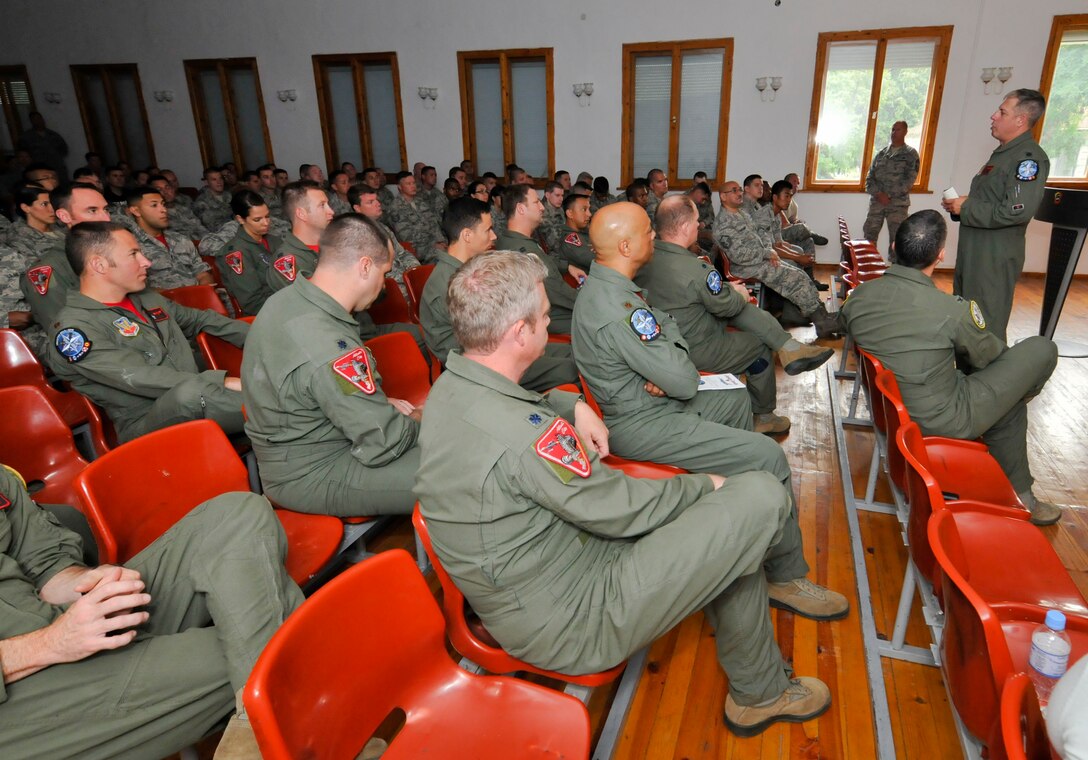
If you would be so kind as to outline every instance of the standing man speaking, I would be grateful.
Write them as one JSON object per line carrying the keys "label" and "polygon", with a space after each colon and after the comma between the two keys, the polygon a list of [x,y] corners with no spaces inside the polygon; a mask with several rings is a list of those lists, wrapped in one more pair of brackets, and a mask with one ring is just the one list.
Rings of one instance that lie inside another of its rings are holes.
{"label": "standing man speaking", "polygon": [[868,171],[865,182],[865,190],[871,197],[868,213],[863,226],[863,236],[875,245],[883,223],[887,220],[890,248],[894,241],[899,224],[907,218],[910,202],[910,190],[918,175],[920,164],[919,156],[916,150],[905,142],[908,126],[905,121],[897,121],[891,126],[890,143],[875,155]]}
{"label": "standing man speaking", "polygon": [[960,230],[954,279],[954,294],[979,304],[989,330],[1004,341],[1016,283],[1024,265],[1026,228],[1039,206],[1049,172],[1049,158],[1032,136],[1031,130],[1045,112],[1045,100],[1037,90],[1019,89],[1010,93],[991,117],[991,134],[1000,143],[972,181],[969,194],[941,202],[945,210],[960,217]]}

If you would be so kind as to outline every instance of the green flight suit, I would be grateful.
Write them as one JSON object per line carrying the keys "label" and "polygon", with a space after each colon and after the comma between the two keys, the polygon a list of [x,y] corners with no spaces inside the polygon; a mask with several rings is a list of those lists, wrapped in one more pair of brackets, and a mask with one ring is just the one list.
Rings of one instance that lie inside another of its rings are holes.
{"label": "green flight suit", "polygon": [[550,319],[549,332],[556,334],[569,334],[571,330],[571,319],[578,291],[571,287],[563,278],[555,258],[546,254],[534,239],[506,228],[497,238],[494,245],[494,250],[528,253],[536,253],[549,272],[543,284],[550,303]]}
{"label": "green flight suit", "polygon": [[246,315],[256,315],[272,292],[267,282],[266,271],[272,264],[272,252],[279,248],[280,240],[272,236],[266,236],[264,242],[255,241],[240,224],[233,238],[219,250],[216,256],[217,264],[225,286],[238,302]]}
{"label": "green flight suit", "polygon": [[[447,294],[450,281],[462,263],[447,252],[438,250],[435,259],[435,268],[428,278],[421,297],[420,308],[420,322],[427,345],[444,366],[451,351],[460,347],[454,334],[447,305]],[[532,364],[521,379],[522,386],[528,389],[542,392],[562,384],[578,382],[577,373],[569,343],[547,343],[545,353]]]}
{"label": "green flight suit", "polygon": [[242,347],[250,325],[210,311],[185,307],[148,290],[129,296],[143,320],[125,308],[108,306],[81,294],[78,289],[69,292],[67,305],[57,317],[58,327],[52,331],[53,347],[47,354],[54,373],[106,410],[122,442],[180,422],[206,418],[216,420],[228,434],[242,432],[241,394],[224,387],[225,370],[199,371],[189,343],[202,330]]}
{"label": "green flight suit", "polygon": [[550,249],[558,260],[559,269],[564,270],[570,263],[588,273],[595,259],[595,250],[586,231],[576,230],[565,224],[557,231],[555,245]]}
{"label": "green flight suit", "polygon": [[44,329],[47,335],[51,334],[56,324],[57,316],[66,304],[68,292],[79,290],[79,280],[72,269],[65,252],[66,236],[61,236],[45,249],[39,258],[28,266],[24,277],[20,278],[20,288],[30,308],[34,321]]}
{"label": "green flight suit", "polygon": [[410,513],[415,503],[411,491],[419,461],[418,423],[392,407],[382,390],[380,375],[373,356],[362,346],[355,317],[307,279],[299,278],[289,287],[275,294],[254,322],[242,363],[243,397],[247,414],[245,429],[258,459],[263,489],[275,503],[297,511],[348,516]]}
{"label": "green flight suit", "polygon": [[1024,266],[1026,229],[1041,201],[1049,171],[1049,158],[1029,131],[997,148],[972,181],[968,198],[961,207],[959,238],[953,285],[954,293],[979,304],[986,319],[988,329],[1004,343],[1017,280]]}
{"label": "green flight suit", "polygon": [[[789,494],[768,473],[752,472],[730,478],[718,492],[704,476],[684,475],[665,480],[635,479],[604,466],[570,426],[576,395],[557,391],[543,397],[454,352],[431,394],[421,433],[422,458],[416,489],[434,546],[445,567],[491,633],[512,654],[537,666],[575,675],[611,668],[665,633],[694,611],[702,608],[713,627],[719,662],[729,677],[729,688],[737,703],[749,705],[777,696],[789,683],[768,616],[765,565],[781,576],[799,577],[805,574],[799,530],[791,515]],[[548,444],[561,455],[548,454]]]}
{"label": "green flight suit", "polygon": [[[697,392],[700,376],[689,355],[689,347],[672,316],[649,305],[635,282],[600,263],[592,269],[575,307],[572,341],[576,365],[599,405],[610,430],[610,449],[620,456],[631,459],[666,463],[696,472],[707,472],[730,476],[755,469],[773,473],[786,488],[791,489],[791,473],[783,451],[773,439],[753,432],[752,410],[747,393],[741,389]],[[664,397],[654,397],[643,388],[648,380],[668,394]],[[774,578],[783,582],[803,576],[804,572],[785,578]]]}
{"label": "green flight suit", "polygon": [[[893,264],[881,278],[864,283],[853,291],[841,309],[843,324],[860,347],[872,353],[895,375],[907,410],[925,434],[973,440],[981,436],[1019,493],[1029,490],[1033,482],[1027,455],[1027,400],[1039,392],[1056,367],[1057,353],[1054,342],[1036,335],[1010,347],[985,328],[987,317],[978,305],[943,292],[921,271]],[[956,369],[957,358],[971,368],[968,375]]]}
{"label": "green flight suit", "polygon": [[[776,407],[776,382],[773,352],[782,347],[790,337],[773,316],[753,305],[720,277],[716,269],[681,246],[655,239],[653,259],[640,270],[634,282],[650,294],[655,305],[675,319],[689,347],[691,360],[700,372],[748,374],[747,387],[754,413],[760,414],[772,412]],[[726,330],[732,325],[737,331]]]}
{"label": "green flight suit", "polygon": [[[149,618],[131,644],[69,663],[56,664],[0,687],[0,746],[9,758],[160,758],[175,753],[216,729],[234,711],[236,690],[243,687],[259,653],[283,620],[303,602],[303,596],[282,567],[288,543],[265,498],[248,492],[225,494],[197,506],[165,534],[124,564],[140,573],[150,597]],[[81,563],[81,540],[33,502],[17,478],[0,468],[0,505],[0,537],[0,640],[43,629],[59,617],[66,608],[42,602],[37,592],[59,571]]]}

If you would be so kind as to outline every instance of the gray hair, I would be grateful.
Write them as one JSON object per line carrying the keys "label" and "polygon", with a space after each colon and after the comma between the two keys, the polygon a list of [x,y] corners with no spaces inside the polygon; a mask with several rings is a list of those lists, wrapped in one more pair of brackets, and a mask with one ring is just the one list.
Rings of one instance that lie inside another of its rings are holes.
{"label": "gray hair", "polygon": [[1011,92],[1005,97],[1017,99],[1017,110],[1028,118],[1029,126],[1034,127],[1045,111],[1046,105],[1045,100],[1041,93],[1035,90],[1026,88],[1021,88]]}
{"label": "gray hair", "polygon": [[495,251],[476,256],[458,270],[450,282],[447,298],[447,304],[455,337],[463,350],[487,354],[494,353],[507,329],[520,320],[535,325],[540,304],[536,287],[547,277],[547,270],[536,254],[505,251]]}

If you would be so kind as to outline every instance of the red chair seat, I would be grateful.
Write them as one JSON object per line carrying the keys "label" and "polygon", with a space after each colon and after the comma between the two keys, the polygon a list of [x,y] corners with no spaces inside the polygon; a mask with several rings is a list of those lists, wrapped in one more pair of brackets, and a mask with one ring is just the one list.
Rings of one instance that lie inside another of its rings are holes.
{"label": "red chair seat", "polygon": [[377,370],[381,377],[382,390],[388,397],[403,399],[416,406],[423,405],[430,390],[431,385],[429,369],[426,362],[413,338],[406,332],[395,332],[369,339],[365,344],[375,358]]}
{"label": "red chair seat", "polygon": [[71,431],[40,389],[34,386],[23,385],[0,389],[0,462],[18,471],[26,482],[34,500],[43,504],[76,505],[76,491],[72,481],[88,464],[76,447]]}

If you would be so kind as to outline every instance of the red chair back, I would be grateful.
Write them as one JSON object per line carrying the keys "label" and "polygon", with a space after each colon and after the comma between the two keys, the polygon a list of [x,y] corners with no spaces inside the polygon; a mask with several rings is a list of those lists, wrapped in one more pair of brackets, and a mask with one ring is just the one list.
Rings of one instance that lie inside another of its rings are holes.
{"label": "red chair back", "polygon": [[230,316],[214,287],[210,285],[193,285],[159,291],[161,295],[184,306],[197,309],[214,311],[224,316]]}
{"label": "red chair back", "polygon": [[902,400],[894,374],[887,370],[883,370],[876,375],[875,384],[880,394],[883,405],[883,415],[887,440],[887,459],[890,478],[897,488],[905,495],[905,462],[896,441],[897,433],[901,425],[911,420]]}
{"label": "red chair back", "polygon": [[442,617],[426,583],[407,552],[392,549],[357,564],[321,588],[284,622],[257,660],[244,692],[244,701],[262,756],[268,760],[355,757],[380,725],[398,707],[405,713],[404,726],[391,742],[388,753],[400,757],[587,757],[590,742],[588,713],[580,703],[566,695],[512,679],[475,676],[459,668],[447,655]]}
{"label": "red chair back", "polygon": [[202,261],[210,267],[210,272],[217,287],[223,287],[223,282],[221,273],[218,267],[217,261],[215,256],[201,255]]}
{"label": "red chair back", "polygon": [[0,330],[0,386],[35,385],[40,385],[45,383],[42,365],[16,330],[5,328]]}
{"label": "red chair back", "polygon": [[42,391],[37,386],[24,385],[0,388],[0,409],[4,410],[0,417],[0,461],[18,471],[27,483],[34,499],[40,503],[73,505],[77,504],[73,478],[89,464],[79,452],[73,439],[72,432]]}
{"label": "red chair back", "polygon": [[935,572],[936,564],[929,546],[928,527],[932,512],[946,508],[940,487],[929,470],[929,462],[921,430],[915,422],[909,421],[899,427],[896,436],[896,446],[904,461],[904,491],[909,508],[909,514],[907,527],[911,557],[920,572],[935,585],[938,581]]}
{"label": "red chair back", "polygon": [[[205,362],[209,369],[226,371],[229,377],[240,377],[243,350],[223,339],[201,331],[195,340]],[[254,316],[241,317],[241,321],[252,323],[255,318]]]}
{"label": "red chair back", "polygon": [[382,390],[388,397],[404,399],[416,406],[422,406],[431,388],[429,368],[413,338],[407,332],[394,332],[372,338],[364,343],[374,357],[377,370],[381,377]]}
{"label": "red chair back", "polygon": [[419,305],[426,282],[433,270],[435,265],[427,264],[405,270],[404,279],[409,296],[409,304],[413,320],[419,322]]}
{"label": "red chair back", "polygon": [[882,395],[875,382],[877,375],[885,369],[881,362],[875,356],[855,345],[859,358],[859,367],[862,371],[862,375],[868,399],[874,426],[881,434],[886,434],[886,423]]}
{"label": "red chair back", "polygon": [[1025,673],[1019,673],[1008,677],[1002,691],[1000,708],[1002,739],[1005,754],[1008,760],[1051,760],[1051,748],[1035,689],[1030,677]]}
{"label": "red chair back", "polygon": [[579,382],[581,386],[582,392],[586,402],[598,417],[603,418],[603,414],[584,377],[579,372]]}
{"label": "red chair back", "polygon": [[411,308],[409,304],[396,281],[391,277],[385,277],[384,294],[366,310],[376,324],[411,323],[413,320]]}

